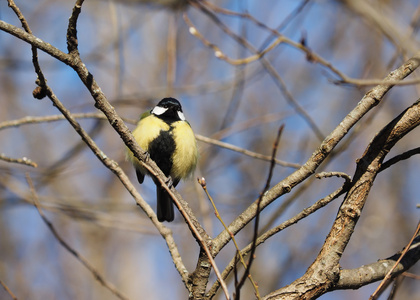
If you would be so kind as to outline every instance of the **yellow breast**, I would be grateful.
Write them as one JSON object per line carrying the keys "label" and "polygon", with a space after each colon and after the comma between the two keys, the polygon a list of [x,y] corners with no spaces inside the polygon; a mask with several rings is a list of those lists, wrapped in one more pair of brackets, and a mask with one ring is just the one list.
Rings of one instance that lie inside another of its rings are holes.
{"label": "yellow breast", "polygon": [[194,134],[190,126],[187,122],[183,121],[178,121],[172,124],[174,128],[173,130],[173,134],[175,141],[176,148],[173,157],[173,164],[171,174],[172,178],[183,178],[187,177],[192,174],[196,166],[198,158],[198,153],[196,141]]}
{"label": "yellow breast", "polygon": [[[134,137],[141,148],[146,151],[149,151],[148,147],[152,141],[158,137],[162,130],[165,131],[170,131],[175,143],[176,147],[172,157],[172,166],[170,174],[173,179],[179,179],[187,177],[192,174],[196,166],[198,158],[198,153],[196,141],[194,134],[189,124],[185,121],[178,121],[171,124],[170,126],[160,119],[152,115],[150,115],[140,120],[135,130],[132,132]],[[128,150],[127,153],[127,158],[140,170],[145,174],[148,173],[141,166],[137,159],[134,157],[132,152]]]}

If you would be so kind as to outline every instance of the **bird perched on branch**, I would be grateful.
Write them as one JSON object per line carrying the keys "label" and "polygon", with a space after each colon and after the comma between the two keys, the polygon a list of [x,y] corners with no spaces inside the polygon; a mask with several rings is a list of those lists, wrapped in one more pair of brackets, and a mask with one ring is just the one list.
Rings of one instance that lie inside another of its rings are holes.
{"label": "bird perched on branch", "polygon": [[[143,114],[133,133],[134,138],[142,149],[148,152],[150,157],[170,180],[169,185],[172,183],[174,187],[178,184],[181,179],[189,177],[195,169],[198,158],[198,152],[195,137],[190,125],[185,119],[181,105],[178,100],[171,98],[164,98],[151,110]],[[156,185],[157,195],[157,217],[160,222],[166,221],[170,222],[174,220],[174,210],[171,198],[159,181],[153,178]],[[146,169],[142,167],[131,151],[127,149],[127,157],[134,165],[139,183],[143,183],[145,175],[149,175]]]}

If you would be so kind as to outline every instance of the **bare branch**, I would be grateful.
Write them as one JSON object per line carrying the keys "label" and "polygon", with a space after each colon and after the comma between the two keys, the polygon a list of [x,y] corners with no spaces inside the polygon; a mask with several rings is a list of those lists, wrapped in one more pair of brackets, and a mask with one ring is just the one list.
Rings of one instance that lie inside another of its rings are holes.
{"label": "bare branch", "polygon": [[[213,207],[215,214],[217,218],[221,223],[225,229],[225,230],[229,230],[228,229],[225,223],[221,217],[215,204],[207,189],[207,186],[206,181],[204,177],[200,178],[198,178],[198,182],[202,187]],[[241,254],[239,247],[233,235],[231,233],[232,239],[232,240],[236,248],[239,258],[239,259],[244,267],[245,268],[247,268],[247,265],[242,255]],[[256,293],[258,299],[260,298],[258,288],[254,280],[253,280],[251,275],[249,273],[249,278],[253,286]],[[225,292],[227,290],[226,283],[223,281],[218,280],[219,284]],[[239,297],[239,294],[237,290],[235,293],[235,298]],[[236,254],[235,256],[235,261],[239,261],[236,258]],[[223,279],[221,276],[219,277]]]}
{"label": "bare branch", "polygon": [[[76,70],[94,98],[97,102],[97,106],[101,107],[110,122],[132,147],[136,149],[133,153],[137,153],[138,159],[144,160],[144,153],[135,142],[129,130],[110,104],[93,78],[77,55],[72,56],[64,53],[56,48],[36,37],[16,27],[6,23],[0,19],[0,29],[5,31],[21,39],[35,47],[49,54],[53,57],[69,65]],[[116,174],[138,204],[152,221],[166,242],[178,271],[185,284],[188,285],[188,272],[183,264],[170,230],[165,227],[158,221],[152,208],[147,204],[136,190],[126,175],[118,165],[117,163],[109,158],[102,152],[65,107],[61,103],[48,86],[45,86],[46,94],[69,122],[103,164]],[[72,23],[77,21],[79,1],[77,2],[74,10],[74,14],[69,26],[70,41],[69,46],[74,54],[77,49],[77,37],[71,37],[71,35],[76,34],[75,29],[72,29]],[[158,168],[154,163],[155,171],[151,171],[157,176]],[[152,168],[148,165],[147,168]],[[164,178],[166,176],[160,175]]]}
{"label": "bare branch", "polygon": [[[354,231],[354,229],[362,211],[368,195],[378,172],[382,161],[393,146],[404,136],[420,124],[420,100],[405,110],[378,133],[367,148],[361,159],[359,159],[351,187],[339,210],[337,217],[325,241],[323,246],[315,260],[302,277],[296,280],[288,286],[267,295],[264,299],[277,299],[283,295],[295,296],[305,298],[310,298],[317,297],[325,293],[334,289],[335,284],[339,279],[340,267],[339,263],[342,255]],[[315,289],[312,288],[314,284],[318,287]]]}
{"label": "bare branch", "polygon": [[[15,120],[0,122],[0,130],[7,129],[5,128],[17,127],[28,124],[34,124],[48,122],[52,122],[57,121],[66,120],[65,116],[63,115],[53,115],[49,116],[40,116],[42,117],[34,116],[27,116],[23,118]],[[99,113],[80,113],[76,114],[72,114],[73,118],[78,119],[88,118],[101,119],[106,120],[106,118],[103,114]]]}
{"label": "bare branch", "polygon": [[106,280],[99,272],[96,268],[91,265],[89,261],[67,243],[56,230],[52,223],[48,220],[39,206],[38,201],[38,197],[29,174],[26,174],[26,178],[33,198],[33,204],[37,209],[42,219],[58,242],[84,266],[93,276],[98,282],[106,288],[113,294],[120,299],[128,300],[128,298],[120,292],[117,289],[114,285]]}
{"label": "bare branch", "polygon": [[[304,165],[269,190],[263,198],[261,205],[261,209],[263,209],[277,198],[287,193],[298,184],[313,174],[319,166],[354,125],[369,111],[381,102],[382,99],[392,86],[379,85],[367,92],[358,104],[328,136],[324,140],[316,151],[315,151]],[[397,69],[393,71],[387,76],[385,80],[402,80],[420,66],[420,51],[401,66]],[[229,225],[229,229],[234,235],[240,230],[251,220],[255,217],[256,207],[256,201],[251,205],[236,219]],[[225,246],[230,239],[229,234],[225,231],[215,238],[216,252]]]}
{"label": "bare branch", "polygon": [[420,147],[418,147],[411,150],[405,152],[390,159],[386,161],[381,165],[380,172],[383,171],[396,163],[409,158],[414,155],[420,154]]}
{"label": "bare branch", "polygon": [[346,184],[350,184],[352,180],[351,181],[351,177],[347,174],[343,172],[322,172],[315,175],[315,177],[319,179],[329,177],[335,177],[333,176],[339,177],[345,179]]}
{"label": "bare branch", "polygon": [[[400,256],[392,267],[386,274],[383,279],[381,283],[374,292],[369,299],[370,300],[375,300],[380,296],[384,289],[388,286],[395,270],[401,262],[401,261],[407,254],[414,242],[414,241],[418,236],[420,232],[420,222],[419,222],[415,231],[410,241],[403,251],[402,252]],[[417,258],[420,259],[420,255],[418,255]],[[416,246],[420,246],[420,242],[419,244]]]}
{"label": "bare branch", "polygon": [[420,258],[420,239],[418,236],[409,248],[405,255],[398,253],[386,259],[381,259],[376,262],[353,269],[344,269],[340,270],[339,279],[335,286],[336,289],[357,289],[370,283],[381,280],[391,271],[390,275],[394,278],[396,276],[400,274],[407,274],[403,272],[411,268]]}
{"label": "bare branch", "polygon": [[37,163],[36,163],[25,157],[24,157],[20,159],[11,158],[2,153],[0,153],[0,160],[1,160],[12,163],[16,163],[25,165],[30,166],[35,168],[38,166]]}
{"label": "bare branch", "polygon": [[[222,22],[219,19],[216,15],[200,2],[190,2],[194,7],[196,6],[206,15],[229,36],[233,38],[236,42],[245,47],[252,53],[259,55],[260,61],[263,66],[273,79],[276,84],[284,96],[286,100],[293,108],[307,123],[319,140],[322,140],[325,136],[311,117],[305,110],[294,98],[288,89],[286,85],[279,74],[269,61],[259,54],[257,49],[250,44],[247,40],[241,37],[234,33]],[[216,57],[223,56],[223,54],[220,50],[215,52]],[[279,43],[284,41],[284,37],[280,35],[277,40]]]}
{"label": "bare branch", "polygon": [[5,283],[0,279],[0,284],[4,289],[10,296],[13,300],[18,300],[18,299]]}
{"label": "bare branch", "polygon": [[[327,205],[331,202],[336,199],[343,194],[349,190],[343,186],[338,189],[326,197],[319,200],[311,206],[304,209],[293,217],[283,222],[279,225],[275,227],[260,235],[257,240],[256,246],[258,246],[266,241],[271,237],[289,227],[297,223],[301,220],[312,214]],[[229,263],[226,268],[222,273],[222,278],[226,279],[234,268],[236,261],[234,258]],[[252,242],[245,247],[241,251],[241,255],[245,256],[248,255],[252,248],[253,244]],[[211,288],[208,294],[210,295],[214,295],[219,287],[219,282],[217,281]]]}
{"label": "bare branch", "polygon": [[[253,158],[260,159],[266,161],[271,161],[272,158],[269,156],[254,152],[234,145],[224,142],[207,137],[206,137],[202,135],[196,134],[196,138],[200,141],[218,146],[227,149],[246,155]],[[274,159],[274,162],[279,165],[286,167],[294,168],[298,168],[302,167],[299,164],[291,163],[276,159]]]}
{"label": "bare branch", "polygon": [[[244,273],[239,281],[235,287],[235,291],[236,297],[234,298],[239,300],[240,290],[245,281],[249,274],[254,258],[255,251],[256,251],[258,235],[260,212],[261,212],[260,207],[263,196],[268,190],[270,186],[274,168],[275,166],[275,158],[277,151],[279,143],[284,127],[284,125],[280,125],[276,138],[273,145],[271,161],[267,178],[265,185],[263,189],[257,202],[257,207],[254,226],[253,231],[253,236],[251,250],[249,260],[246,268]],[[260,298],[258,293],[258,298]]]}

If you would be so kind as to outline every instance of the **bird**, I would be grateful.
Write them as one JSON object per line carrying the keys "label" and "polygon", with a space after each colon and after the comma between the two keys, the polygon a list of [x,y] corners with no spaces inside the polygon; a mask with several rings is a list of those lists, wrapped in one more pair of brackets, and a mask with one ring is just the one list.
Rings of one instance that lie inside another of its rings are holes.
{"label": "bird", "polygon": [[[168,97],[163,99],[152,109],[142,114],[137,126],[132,133],[137,143],[150,157],[157,165],[169,180],[167,185],[176,187],[180,180],[190,177],[193,173],[196,167],[198,159],[198,152],[197,143],[192,128],[184,116],[180,102],[176,98]],[[156,178],[152,177],[156,185],[157,203],[157,217],[160,222],[166,221],[170,222],[174,220],[174,210],[171,197]],[[143,183],[145,175],[150,175],[148,171],[144,168],[127,147],[127,158],[134,166],[139,184]]]}

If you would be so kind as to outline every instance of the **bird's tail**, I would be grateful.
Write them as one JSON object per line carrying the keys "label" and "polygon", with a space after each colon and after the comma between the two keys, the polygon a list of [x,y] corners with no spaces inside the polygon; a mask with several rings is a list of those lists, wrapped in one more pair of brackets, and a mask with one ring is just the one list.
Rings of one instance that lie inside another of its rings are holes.
{"label": "bird's tail", "polygon": [[156,186],[157,194],[157,216],[159,221],[161,222],[165,221],[170,222],[174,220],[174,209],[171,197],[170,196],[165,189],[160,186]]}

